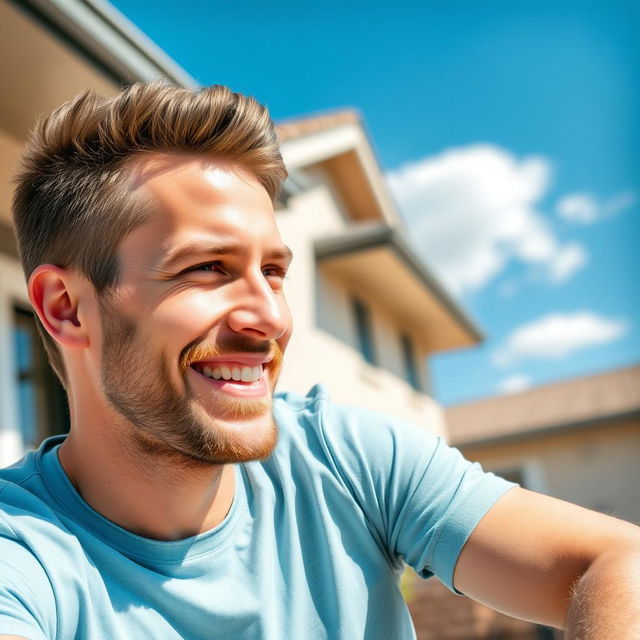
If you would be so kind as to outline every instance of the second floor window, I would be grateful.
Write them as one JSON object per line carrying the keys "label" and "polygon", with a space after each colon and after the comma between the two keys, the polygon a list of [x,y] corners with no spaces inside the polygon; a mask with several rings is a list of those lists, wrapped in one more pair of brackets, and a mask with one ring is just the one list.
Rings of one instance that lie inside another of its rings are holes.
{"label": "second floor window", "polygon": [[412,341],[408,335],[402,333],[401,338],[401,342],[403,361],[405,374],[405,378],[415,391],[420,391],[421,388],[417,365]]}
{"label": "second floor window", "polygon": [[373,340],[373,336],[371,320],[369,309],[361,300],[354,298],[352,303],[356,326],[357,336],[359,349],[365,361],[373,365],[377,364]]}

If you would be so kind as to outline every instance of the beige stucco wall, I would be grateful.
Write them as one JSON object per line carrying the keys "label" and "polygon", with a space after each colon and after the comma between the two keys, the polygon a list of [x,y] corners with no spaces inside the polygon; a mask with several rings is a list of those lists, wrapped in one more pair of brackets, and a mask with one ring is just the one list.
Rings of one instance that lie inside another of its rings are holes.
{"label": "beige stucco wall", "polygon": [[313,243],[314,238],[339,233],[345,226],[344,215],[326,184],[318,183],[315,187],[292,199],[286,209],[278,214],[278,223],[283,239],[293,250],[295,255],[286,285],[286,293],[292,307],[294,333],[287,352],[279,387],[304,393],[314,384],[320,382],[326,385],[335,401],[361,406],[393,414],[416,423],[436,433],[445,435],[443,416],[439,406],[425,394],[415,392],[403,379],[398,329],[385,312],[382,301],[367,300],[371,307],[376,349],[383,367],[373,367],[364,362],[357,350],[353,324],[350,314],[348,283],[317,277]]}
{"label": "beige stucco wall", "polygon": [[14,138],[0,128],[0,221],[9,224],[11,219],[10,212],[12,188],[11,182],[18,160],[22,147],[22,142]]}
{"label": "beige stucco wall", "polygon": [[3,84],[0,102],[0,221],[5,222],[9,221],[9,208],[11,189],[10,181],[25,139],[39,117],[50,112],[65,101],[87,89],[92,89],[101,94],[110,95],[118,90],[117,83],[106,77],[89,62],[51,33],[29,15],[11,3],[1,2],[0,7],[0,76]]}
{"label": "beige stucco wall", "polygon": [[468,458],[479,461],[489,470],[507,469],[522,465],[534,484],[531,488],[580,505],[640,523],[640,421],[630,419],[603,426],[571,431],[564,434],[533,439],[524,442],[486,448],[461,448]]}

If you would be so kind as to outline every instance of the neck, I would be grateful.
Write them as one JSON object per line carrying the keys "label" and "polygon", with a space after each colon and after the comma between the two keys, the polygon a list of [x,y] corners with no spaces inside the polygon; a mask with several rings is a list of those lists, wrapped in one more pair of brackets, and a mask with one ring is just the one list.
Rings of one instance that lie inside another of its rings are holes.
{"label": "neck", "polygon": [[235,488],[233,465],[215,465],[195,464],[179,454],[172,456],[151,456],[142,452],[131,437],[125,437],[126,429],[110,427],[109,433],[97,433],[91,429],[79,430],[72,425],[71,433],[60,447],[59,454],[62,467],[77,491],[92,508],[114,523],[132,532],[145,537],[162,540],[183,539],[212,529],[223,521],[231,506]]}

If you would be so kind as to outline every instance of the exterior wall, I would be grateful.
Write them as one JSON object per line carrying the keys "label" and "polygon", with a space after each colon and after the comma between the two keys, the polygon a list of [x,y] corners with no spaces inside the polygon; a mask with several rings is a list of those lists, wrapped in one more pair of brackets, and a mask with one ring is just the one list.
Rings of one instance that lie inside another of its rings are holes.
{"label": "exterior wall", "polygon": [[[640,522],[640,500],[637,489],[640,484],[640,420],[630,419],[564,433],[533,438],[518,443],[475,447],[460,447],[467,459],[480,462],[485,469],[497,472],[521,471],[525,487],[593,509],[635,522]],[[453,595],[436,579],[423,581],[410,571],[405,579],[405,592],[417,632],[418,640],[437,638],[441,640],[487,640],[498,637],[513,640],[560,639],[562,634],[524,622],[511,619],[467,598]]]}
{"label": "exterior wall", "polygon": [[278,224],[284,241],[293,249],[294,257],[285,290],[292,307],[294,330],[278,387],[304,393],[318,381],[326,385],[335,401],[364,407],[393,414],[423,426],[438,434],[445,434],[443,415],[439,406],[427,394],[415,392],[403,378],[399,332],[387,315],[381,301],[365,300],[371,307],[375,345],[382,366],[374,367],[364,362],[358,351],[353,319],[351,313],[348,283],[331,280],[317,273],[313,244],[315,238],[339,232],[345,227],[344,216],[328,185],[318,182],[315,187],[290,200],[289,206],[278,214]]}
{"label": "exterior wall", "polygon": [[486,468],[498,471],[523,465],[538,469],[538,485],[531,488],[580,505],[638,523],[640,519],[640,498],[638,491],[640,480],[640,419],[630,419],[587,429],[575,430],[568,433],[530,439],[524,442],[483,448],[462,448],[465,455],[471,459],[480,461]]}
{"label": "exterior wall", "polygon": [[469,598],[454,595],[436,578],[422,579],[410,571],[405,578],[405,595],[416,631],[417,640],[559,640],[563,637],[560,631],[555,631],[503,615]]}
{"label": "exterior wall", "polygon": [[0,223],[11,224],[10,210],[12,189],[11,180],[23,143],[11,136],[1,129],[2,123],[0,123]]}

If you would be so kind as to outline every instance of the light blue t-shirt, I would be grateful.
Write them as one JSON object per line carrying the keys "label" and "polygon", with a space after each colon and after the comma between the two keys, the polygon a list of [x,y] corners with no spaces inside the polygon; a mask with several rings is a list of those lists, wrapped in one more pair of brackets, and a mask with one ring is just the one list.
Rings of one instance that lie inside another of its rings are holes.
{"label": "light blue t-shirt", "polygon": [[27,454],[20,462],[0,472],[0,633],[21,635],[32,640],[182,639],[307,640],[403,639],[416,637],[397,583],[405,562],[425,577],[436,574],[450,589],[456,560],[471,531],[494,502],[513,485],[464,460],[458,451],[418,427],[387,415],[331,403],[322,387],[316,386],[305,396],[279,393],[273,405],[280,436],[276,449],[267,460],[236,465],[236,495],[225,521],[211,531],[180,541],[159,541],[135,535],[112,523],[88,506],[74,489],[59,463],[57,450],[64,436],[47,439],[37,452]]}

